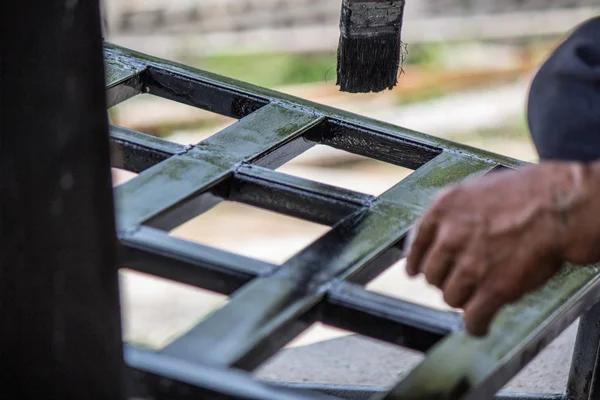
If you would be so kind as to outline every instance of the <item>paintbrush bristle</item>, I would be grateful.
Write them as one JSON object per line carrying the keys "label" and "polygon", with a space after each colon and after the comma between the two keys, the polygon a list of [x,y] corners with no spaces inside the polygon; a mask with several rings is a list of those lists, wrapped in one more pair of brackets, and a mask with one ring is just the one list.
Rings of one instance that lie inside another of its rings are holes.
{"label": "paintbrush bristle", "polygon": [[401,38],[402,23],[405,0],[343,0],[340,24],[340,38],[338,50],[337,81],[341,91],[355,93],[378,92],[387,89],[392,89],[396,84],[403,57]]}

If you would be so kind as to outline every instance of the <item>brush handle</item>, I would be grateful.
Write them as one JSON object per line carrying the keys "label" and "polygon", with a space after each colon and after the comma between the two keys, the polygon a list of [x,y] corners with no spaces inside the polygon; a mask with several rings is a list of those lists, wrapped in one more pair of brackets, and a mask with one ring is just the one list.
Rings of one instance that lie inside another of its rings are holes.
{"label": "brush handle", "polygon": [[392,33],[400,35],[404,12],[405,0],[343,0],[342,5],[342,12],[340,22],[340,28],[342,36],[347,37],[369,37]]}

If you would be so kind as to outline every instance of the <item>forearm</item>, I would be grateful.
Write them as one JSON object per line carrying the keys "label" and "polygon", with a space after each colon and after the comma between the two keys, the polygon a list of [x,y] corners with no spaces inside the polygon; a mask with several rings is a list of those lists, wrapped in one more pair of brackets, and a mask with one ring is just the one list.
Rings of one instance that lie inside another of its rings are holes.
{"label": "forearm", "polygon": [[600,261],[600,161],[586,163],[569,163],[573,179],[573,185],[570,193],[552,193],[557,210],[557,222],[564,225],[562,242],[564,251],[563,256],[566,261],[578,264],[596,263]]}

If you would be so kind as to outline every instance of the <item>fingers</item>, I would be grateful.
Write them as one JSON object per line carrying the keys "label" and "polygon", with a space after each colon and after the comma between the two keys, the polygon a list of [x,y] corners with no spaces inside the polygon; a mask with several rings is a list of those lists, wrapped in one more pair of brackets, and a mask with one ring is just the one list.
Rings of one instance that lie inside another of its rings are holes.
{"label": "fingers", "polygon": [[444,298],[452,307],[464,307],[464,317],[466,330],[473,336],[486,336],[493,319],[502,307],[518,300],[526,293],[537,289],[551,278],[562,266],[562,261],[560,257],[546,250],[531,248],[521,247],[521,251],[514,252],[509,260],[505,260],[492,264],[486,263],[484,258],[475,256],[469,260],[467,253],[464,261],[460,262],[450,275],[444,288]]}
{"label": "fingers", "polygon": [[409,276],[416,276],[420,271],[420,266],[423,258],[435,238],[437,227],[437,223],[432,212],[428,212],[414,229],[412,233],[414,238],[411,244],[409,237],[409,248],[407,258],[406,269]]}
{"label": "fingers", "polygon": [[471,265],[459,263],[450,273],[443,287],[443,291],[444,301],[450,306],[454,308],[462,308],[471,298],[477,289],[479,281],[476,276],[475,273],[470,271]]}
{"label": "fingers", "polygon": [[461,253],[465,245],[470,234],[469,228],[460,221],[453,222],[449,221],[440,228],[436,237],[435,242],[424,258],[420,269],[424,274],[428,282],[437,287],[442,288],[450,272],[455,266],[457,258]]}
{"label": "fingers", "polygon": [[465,328],[471,335],[479,337],[487,335],[491,323],[498,310],[503,306],[509,302],[506,299],[481,286],[470,300],[465,307],[464,312]]}
{"label": "fingers", "polygon": [[465,220],[455,218],[451,220],[435,217],[435,208],[427,213],[414,231],[414,241],[408,243],[409,249],[406,268],[409,275],[414,276],[422,272],[429,283],[443,289],[444,299],[451,307],[459,308],[465,307],[464,317],[467,331],[474,336],[486,336],[490,323],[500,308],[508,302],[504,297],[495,295],[496,291],[487,290],[486,285],[482,285],[486,269],[489,267],[480,254],[472,254],[476,246],[468,246],[473,226]]}
{"label": "fingers", "polygon": [[454,265],[456,250],[447,246],[444,242],[438,241],[427,254],[422,265],[421,270],[424,274],[428,283],[439,288],[441,288]]}
{"label": "fingers", "polygon": [[[409,276],[415,276],[423,271],[423,263],[424,259],[429,252],[437,237],[440,224],[446,222],[445,210],[455,202],[459,187],[460,186],[456,185],[445,189],[439,192],[436,200],[433,205],[425,214],[410,234],[407,243],[408,251],[406,269]],[[444,255],[438,255],[436,250],[432,255],[436,257],[441,256],[444,261]],[[442,238],[444,242],[452,237],[448,235]]]}

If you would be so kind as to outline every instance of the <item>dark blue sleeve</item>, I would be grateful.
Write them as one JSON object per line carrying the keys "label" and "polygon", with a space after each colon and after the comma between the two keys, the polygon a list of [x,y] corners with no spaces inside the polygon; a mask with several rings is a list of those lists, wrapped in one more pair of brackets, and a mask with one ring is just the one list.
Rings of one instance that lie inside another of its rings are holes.
{"label": "dark blue sleeve", "polygon": [[593,161],[600,159],[600,16],[582,24],[558,47],[537,73],[531,85],[528,104],[528,124],[541,160]]}

